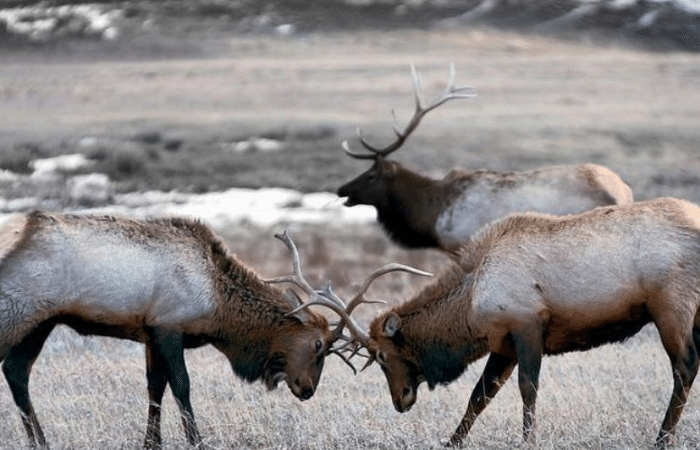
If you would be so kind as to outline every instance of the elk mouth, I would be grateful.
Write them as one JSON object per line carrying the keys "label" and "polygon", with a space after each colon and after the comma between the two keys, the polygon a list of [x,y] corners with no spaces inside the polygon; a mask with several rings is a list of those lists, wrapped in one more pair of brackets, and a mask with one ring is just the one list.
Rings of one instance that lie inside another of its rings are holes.
{"label": "elk mouth", "polygon": [[351,194],[347,192],[341,187],[336,193],[340,199],[345,198],[345,200],[343,203],[344,206],[349,207],[354,206],[358,204],[357,202],[353,200]]}
{"label": "elk mouth", "polygon": [[395,409],[400,413],[408,412],[412,407],[415,403],[417,398],[415,388],[407,388],[409,387],[403,389],[402,393],[400,398],[395,399],[394,404]]}
{"label": "elk mouth", "polygon": [[348,196],[343,204],[344,206],[349,207],[356,206],[358,203],[354,201],[349,197]]}
{"label": "elk mouth", "polygon": [[295,389],[294,387],[290,387],[290,388],[292,392],[300,401],[304,401],[308,400],[313,397],[314,393],[314,392],[313,388],[307,387]]}
{"label": "elk mouth", "polygon": [[358,204],[357,202],[352,199],[353,195],[352,190],[345,185],[344,185],[337,189],[336,194],[340,198],[345,198],[344,206],[354,206]]}
{"label": "elk mouth", "polygon": [[413,405],[408,405],[396,404],[394,405],[397,412],[402,413],[410,411]]}

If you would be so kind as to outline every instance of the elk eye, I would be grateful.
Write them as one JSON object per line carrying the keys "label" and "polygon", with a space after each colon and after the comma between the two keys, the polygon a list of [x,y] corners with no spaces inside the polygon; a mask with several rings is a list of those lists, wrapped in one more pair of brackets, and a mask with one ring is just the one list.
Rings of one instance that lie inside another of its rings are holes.
{"label": "elk eye", "polygon": [[316,352],[320,352],[321,351],[323,347],[323,343],[319,340],[317,340],[315,344],[315,350]]}
{"label": "elk eye", "polygon": [[380,364],[385,365],[386,363],[386,356],[384,352],[378,352],[377,355],[377,359]]}

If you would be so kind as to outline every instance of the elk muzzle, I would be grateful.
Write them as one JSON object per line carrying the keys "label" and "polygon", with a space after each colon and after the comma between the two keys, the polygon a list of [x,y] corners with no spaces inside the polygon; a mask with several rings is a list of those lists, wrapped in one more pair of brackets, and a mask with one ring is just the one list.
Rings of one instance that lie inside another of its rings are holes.
{"label": "elk muzzle", "polygon": [[350,186],[354,180],[341,186],[337,191],[337,195],[341,198],[345,197],[346,199],[344,203],[343,202],[344,206],[349,207],[354,206],[360,203],[354,199],[355,195],[355,190]]}
{"label": "elk muzzle", "polygon": [[415,387],[404,387],[398,392],[392,393],[392,399],[395,409],[400,413],[408,412],[412,407],[415,403],[417,398],[416,391]]}
{"label": "elk muzzle", "polygon": [[308,400],[314,395],[316,386],[313,381],[310,377],[298,377],[289,385],[290,389],[295,396],[302,401]]}

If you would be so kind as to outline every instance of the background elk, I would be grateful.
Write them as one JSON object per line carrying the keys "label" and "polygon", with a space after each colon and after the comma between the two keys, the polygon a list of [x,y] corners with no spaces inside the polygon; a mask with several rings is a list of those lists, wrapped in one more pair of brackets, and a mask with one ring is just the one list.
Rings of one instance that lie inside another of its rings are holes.
{"label": "background elk", "polygon": [[603,207],[577,215],[558,217],[533,213],[510,216],[480,231],[459,253],[460,259],[413,299],[380,315],[372,322],[369,335],[358,334],[358,341],[369,348],[370,362],[377,360],[386,376],[395,410],[407,412],[417,400],[417,387],[424,381],[431,388],[457,379],[470,363],[490,353],[486,366],[472,393],[464,416],[449,443],[460,445],[476,419],[518,365],[518,383],[523,402],[525,440],[534,440],[535,407],[542,356],[587,349],[632,337],[647,323],[654,322],[670,360],[673,377],[673,393],[656,441],[658,448],[670,444],[699,366],[700,326],[700,207],[681,200],[667,198],[633,204]]}
{"label": "background elk", "polygon": [[[190,388],[182,349],[211,344],[229,359],[234,373],[250,382],[260,380],[271,390],[284,379],[293,394],[301,400],[309,399],[316,390],[327,353],[332,352],[331,345],[343,334],[332,332],[325,317],[306,310],[295,295],[286,295],[263,280],[228,251],[222,241],[200,222],[176,218],[142,221],[106,216],[87,216],[35,212],[8,219],[0,228],[0,361],[32,446],[46,448],[47,444],[29,396],[28,384],[31,368],[49,334],[57,324],[66,324],[82,334],[101,335],[133,340],[145,343],[149,404],[145,448],[161,447],[160,407],[166,386],[170,386],[180,410],[187,440],[194,447],[202,444],[190,402]],[[297,252],[290,238],[283,236],[294,258],[296,281],[311,296],[317,296],[301,277]],[[349,312],[336,308],[351,326]],[[403,266],[392,266],[391,270],[403,270]]]}
{"label": "background elk", "polygon": [[511,213],[532,211],[561,215],[582,212],[599,206],[632,203],[632,190],[614,172],[602,166],[591,164],[554,166],[522,172],[503,172],[484,170],[468,172],[456,168],[440,180],[434,180],[404,168],[401,164],[385,158],[400,148],[427,113],[450,100],[475,96],[468,87],[454,87],[455,71],[451,64],[449,82],[443,94],[424,106],[421,97],[420,81],[415,69],[411,66],[414,82],[416,109],[407,126],[401,131],[394,116],[395,141],[383,148],[373,146],[358,132],[360,142],[370,153],[357,153],[351,150],[347,142],[343,142],[344,151],[353,158],[374,160],[373,167],[337,189],[337,196],[347,197],[346,206],[364,204],[376,207],[378,220],[391,238],[398,243],[409,248],[421,248],[436,247],[447,252],[453,252],[482,226]]}

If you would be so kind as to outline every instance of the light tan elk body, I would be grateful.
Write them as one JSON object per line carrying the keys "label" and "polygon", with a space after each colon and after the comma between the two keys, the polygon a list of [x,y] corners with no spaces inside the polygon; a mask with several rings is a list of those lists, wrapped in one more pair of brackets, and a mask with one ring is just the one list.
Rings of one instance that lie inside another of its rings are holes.
{"label": "light tan elk body", "polygon": [[[342,335],[332,332],[325,317],[306,310],[308,303],[301,305],[298,297],[286,295],[263,280],[228,251],[220,239],[200,222],[176,218],[142,221],[106,216],[83,216],[34,212],[9,219],[0,227],[0,361],[32,446],[46,448],[47,444],[29,397],[28,384],[31,368],[51,330],[58,324],[66,324],[81,333],[125,338],[145,343],[149,405],[145,446],[152,449],[161,447],[160,407],[165,389],[169,384],[180,410],[187,438],[191,446],[203,445],[190,404],[189,383],[182,349],[211,344],[229,359],[234,373],[250,382],[261,380],[271,390],[284,379],[294,395],[304,401],[316,391],[326,355],[333,351],[330,346]],[[288,238],[287,245],[295,255],[295,271],[302,282],[296,249]],[[306,283],[306,293],[315,298],[315,293]],[[343,310],[340,315],[350,320]]]}
{"label": "light tan elk body", "polygon": [[418,76],[413,68],[416,102],[415,113],[403,131],[394,123],[396,141],[381,149],[372,146],[360,135],[360,142],[370,153],[364,154],[353,152],[345,141],[343,145],[349,157],[374,160],[372,168],[337,189],[338,196],[347,198],[345,206],[364,204],[376,207],[378,220],[391,238],[398,243],[409,248],[424,248],[435,247],[447,252],[453,252],[484,225],[515,212],[541,212],[560,215],[582,212],[599,206],[632,203],[632,190],[614,172],[602,166],[591,164],[555,166],[521,172],[505,172],[481,170],[471,172],[455,169],[442,179],[435,180],[406,169],[400,163],[385,159],[388,155],[400,148],[409,135],[416,129],[425,114],[451,99],[473,96],[466,87],[454,87],[454,69],[451,65],[450,81],[444,93],[426,106],[422,106]]}
{"label": "light tan elk body", "polygon": [[362,342],[370,351],[371,362],[376,359],[385,373],[396,411],[407,412],[416,400],[418,385],[425,381],[430,388],[456,380],[472,362],[490,353],[483,373],[471,395],[465,415],[450,440],[453,445],[461,444],[477,417],[518,365],[518,384],[523,399],[525,440],[534,440],[535,407],[542,356],[587,349],[628,338],[650,322],[655,324],[672,366],[673,393],[656,442],[660,448],[671,442],[698,368],[700,341],[700,208],[685,201],[669,198],[626,205],[603,207],[577,215],[558,217],[531,213],[511,216],[481,230],[459,253],[460,258],[438,280],[404,304],[387,311],[372,322],[369,336]]}

